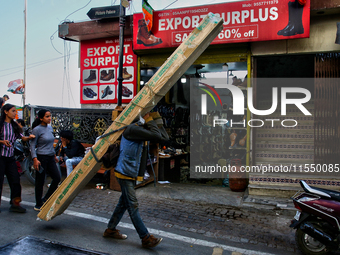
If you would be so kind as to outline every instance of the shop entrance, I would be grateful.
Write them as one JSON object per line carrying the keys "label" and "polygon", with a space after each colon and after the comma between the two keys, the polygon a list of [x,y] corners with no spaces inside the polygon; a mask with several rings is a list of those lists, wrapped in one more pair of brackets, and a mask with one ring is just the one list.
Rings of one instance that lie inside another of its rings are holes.
{"label": "shop entrance", "polygon": [[[231,94],[216,88],[223,103],[218,105],[215,110],[213,99],[209,98],[208,105],[209,110],[204,117],[199,111],[198,117],[191,113],[191,107],[190,103],[194,92],[192,89],[193,83],[210,84],[213,88],[217,79],[221,82],[231,84],[238,86],[246,95],[247,79],[250,68],[250,56],[246,49],[240,50],[236,50],[240,53],[230,53],[234,50],[220,49],[209,49],[201,55],[199,59],[191,66],[175,84],[169,93],[161,100],[157,106],[157,110],[163,111],[166,129],[172,138],[169,145],[178,150],[184,150],[189,155],[179,160],[164,159],[163,170],[171,172],[171,179],[175,182],[179,182],[186,183],[191,182],[218,185],[222,185],[223,179],[227,178],[227,174],[218,178],[190,178],[190,163],[193,158],[193,153],[195,153],[195,158],[202,162],[213,164],[227,165],[233,157],[242,157],[242,164],[246,165],[249,160],[249,146],[247,133],[249,130],[245,127],[213,127],[213,119],[225,117],[226,120],[229,112],[232,112],[233,104]],[[157,70],[159,64],[163,62],[165,58],[161,59],[162,54],[155,56],[140,56],[140,86],[143,86],[148,80]],[[194,128],[196,119],[202,124],[198,128]],[[245,113],[241,116],[241,120],[247,116],[247,110],[245,107]],[[170,176],[165,173],[159,177]],[[202,89],[199,93],[205,93]],[[207,137],[209,133],[212,137]],[[191,151],[195,148],[195,152]],[[204,87],[204,85],[198,85]]]}

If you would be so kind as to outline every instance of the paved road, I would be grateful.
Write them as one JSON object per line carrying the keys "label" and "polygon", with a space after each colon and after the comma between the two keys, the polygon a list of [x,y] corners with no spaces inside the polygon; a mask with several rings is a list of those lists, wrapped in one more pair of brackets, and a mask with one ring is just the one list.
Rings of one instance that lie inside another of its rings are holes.
{"label": "paved road", "polygon": [[130,237],[126,240],[120,241],[102,238],[102,234],[118,200],[120,193],[109,190],[97,190],[90,184],[77,196],[65,213],[49,222],[37,220],[36,213],[33,209],[34,203],[34,187],[27,183],[22,178],[24,204],[29,212],[25,214],[17,214],[8,212],[9,205],[7,201],[9,196],[9,189],[7,184],[4,185],[1,213],[0,246],[24,236],[30,235],[109,254],[198,254],[243,254],[295,254],[294,234],[288,227],[291,216],[280,215],[279,211],[264,211],[211,204],[166,199],[143,196],[139,197],[141,214],[150,232],[158,236],[162,236],[165,240],[152,251],[141,248],[140,241],[127,214],[124,217],[120,229]]}

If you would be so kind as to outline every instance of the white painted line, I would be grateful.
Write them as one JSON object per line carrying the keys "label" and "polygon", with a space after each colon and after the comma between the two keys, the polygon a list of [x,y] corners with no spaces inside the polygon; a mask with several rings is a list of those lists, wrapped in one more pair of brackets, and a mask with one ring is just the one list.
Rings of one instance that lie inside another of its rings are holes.
{"label": "white painted line", "polygon": [[[219,247],[224,250],[234,252],[240,253],[244,255],[275,255],[275,254],[244,249],[236,247],[230,246],[208,241],[180,235],[156,229],[148,228],[149,232],[153,234],[179,241],[202,246],[216,248],[214,247]],[[110,219],[85,213],[81,213],[69,210],[65,210],[64,214],[77,217],[91,220],[107,224]],[[120,222],[118,226],[120,227],[134,230],[135,229],[132,224]],[[22,204],[25,205],[34,206],[35,203],[23,201]],[[10,199],[6,197],[2,196],[2,200],[6,201],[10,201]]]}

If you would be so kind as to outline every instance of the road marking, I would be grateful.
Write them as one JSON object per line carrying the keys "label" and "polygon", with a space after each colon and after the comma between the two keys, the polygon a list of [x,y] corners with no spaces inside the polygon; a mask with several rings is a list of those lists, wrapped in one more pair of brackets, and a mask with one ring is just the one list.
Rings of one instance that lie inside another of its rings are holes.
{"label": "road marking", "polygon": [[[237,255],[241,253],[243,255],[275,255],[275,254],[244,249],[236,247],[230,246],[208,241],[180,235],[169,232],[164,231],[150,228],[147,229],[153,234],[187,243],[192,244],[214,248],[218,247],[226,251],[231,251],[233,255]],[[102,217],[89,214],[76,212],[71,210],[64,210],[64,214],[77,217],[91,220],[107,224],[110,219]],[[118,226],[120,227],[134,230],[135,229],[132,224],[120,222]],[[24,205],[34,206],[36,204],[31,202],[22,201],[21,203]],[[6,197],[2,196],[2,200],[6,201],[10,201],[10,199]]]}
{"label": "road marking", "polygon": [[211,255],[222,255],[223,253],[223,249],[219,247],[215,247],[213,250],[213,254]]}

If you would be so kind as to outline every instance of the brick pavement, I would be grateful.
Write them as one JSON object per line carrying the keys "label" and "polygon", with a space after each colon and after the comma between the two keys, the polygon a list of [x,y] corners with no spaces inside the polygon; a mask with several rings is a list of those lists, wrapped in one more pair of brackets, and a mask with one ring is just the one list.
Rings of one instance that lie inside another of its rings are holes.
{"label": "brick pavement", "polygon": [[[138,200],[140,205],[140,213],[145,223],[153,223],[169,229],[176,229],[201,234],[203,240],[205,236],[219,239],[226,242],[230,241],[240,243],[245,243],[259,245],[291,251],[295,251],[296,247],[294,237],[294,232],[288,227],[293,216],[287,216],[280,210],[265,210],[248,207],[237,207],[186,201],[175,199],[149,197],[145,196],[138,196]],[[98,190],[88,185],[74,200],[69,207],[82,208],[95,212],[105,213],[110,217],[120,196],[120,192],[109,190]],[[128,218],[128,212],[123,217]]]}

